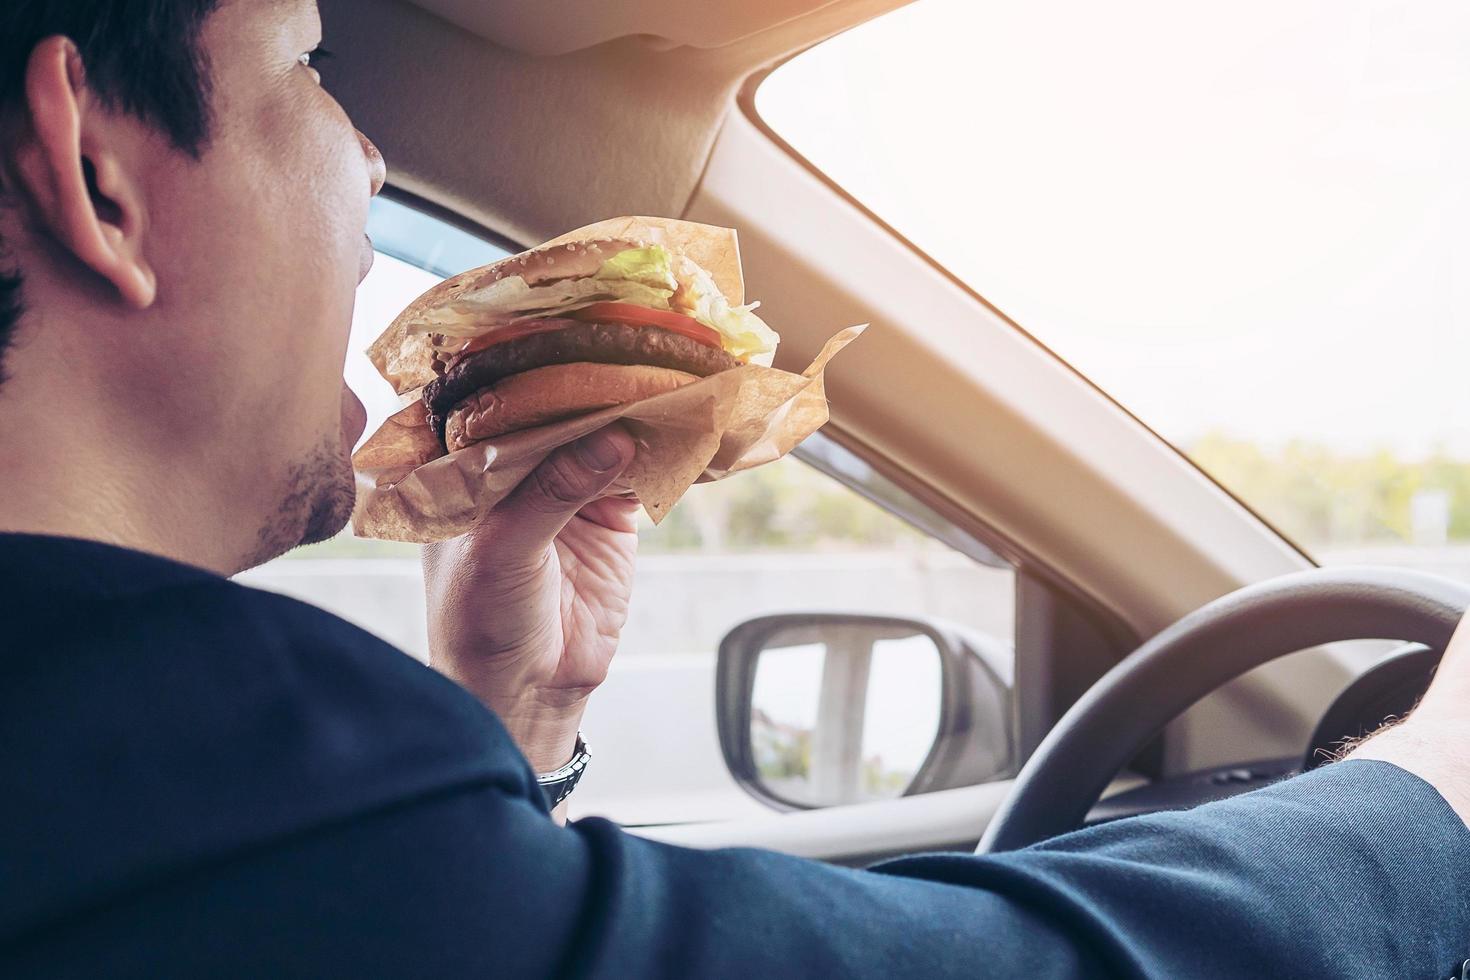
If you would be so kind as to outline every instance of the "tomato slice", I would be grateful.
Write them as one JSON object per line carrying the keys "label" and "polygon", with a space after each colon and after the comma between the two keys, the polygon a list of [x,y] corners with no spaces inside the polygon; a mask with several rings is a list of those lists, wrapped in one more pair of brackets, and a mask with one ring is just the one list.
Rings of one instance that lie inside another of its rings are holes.
{"label": "tomato slice", "polygon": [[716,349],[724,349],[721,337],[718,332],[692,318],[676,312],[656,310],[632,304],[616,302],[600,302],[566,314],[570,318],[587,321],[619,323],[634,326],[652,326],[681,335]]}
{"label": "tomato slice", "polygon": [[455,355],[462,355],[480,351],[497,344],[541,333],[561,330],[574,325],[573,321],[563,317],[553,317],[527,320],[501,327],[489,333],[469,340]]}

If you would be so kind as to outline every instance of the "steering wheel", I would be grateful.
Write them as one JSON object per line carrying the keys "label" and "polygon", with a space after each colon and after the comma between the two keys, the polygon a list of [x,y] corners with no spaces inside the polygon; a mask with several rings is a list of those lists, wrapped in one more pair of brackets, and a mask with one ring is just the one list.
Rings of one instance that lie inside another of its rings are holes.
{"label": "steering wheel", "polygon": [[1020,771],[1010,795],[988,825],[976,851],[982,854],[1016,849],[1079,828],[1112,779],[1164,725],[1219,686],[1249,670],[1285,655],[1326,643],[1356,639],[1393,639],[1422,643],[1440,656],[1470,603],[1470,586],[1425,573],[1391,568],[1346,567],[1294,573],[1242,588],[1203,606],[1153,637],[1100,678],[1061,718]]}

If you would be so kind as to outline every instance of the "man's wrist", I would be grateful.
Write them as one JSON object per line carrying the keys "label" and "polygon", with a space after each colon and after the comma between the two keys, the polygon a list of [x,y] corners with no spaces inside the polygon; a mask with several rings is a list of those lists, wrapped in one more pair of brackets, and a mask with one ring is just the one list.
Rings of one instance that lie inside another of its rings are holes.
{"label": "man's wrist", "polygon": [[1372,760],[1388,762],[1424,780],[1434,787],[1466,823],[1470,826],[1470,766],[1461,756],[1458,747],[1470,743],[1470,725],[1412,718],[1407,721],[1383,729],[1363,740],[1344,756],[1344,760]]}
{"label": "man's wrist", "polygon": [[557,769],[571,758],[587,700],[593,690],[584,688],[568,689],[546,688],[522,676],[515,676],[477,658],[450,656],[436,650],[430,664],[474,695],[499,718],[535,771],[539,773]]}
{"label": "man's wrist", "polygon": [[535,772],[539,774],[553,771],[566,764],[574,754],[578,734],[585,709],[585,698],[573,704],[548,704],[536,701],[521,701],[498,709],[491,705]]}

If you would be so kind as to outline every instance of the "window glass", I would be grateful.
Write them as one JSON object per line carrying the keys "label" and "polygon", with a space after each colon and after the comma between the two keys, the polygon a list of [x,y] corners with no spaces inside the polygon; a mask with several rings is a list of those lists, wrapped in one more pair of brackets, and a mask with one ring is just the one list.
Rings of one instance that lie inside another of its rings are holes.
{"label": "window glass", "polygon": [[1325,0],[1250,0],[1225,6],[1156,0],[1048,0],[1007,4],[920,0],[811,49],[772,73],[755,94],[760,117],[808,160],[1111,394],[1320,560],[1397,562],[1470,577],[1470,404],[1462,373],[1470,358],[1470,125],[1470,7],[1450,0],[1370,0],[1347,6]]}
{"label": "window glass", "polygon": [[[627,823],[714,820],[769,811],[733,783],[720,755],[713,706],[716,648],[726,632],[748,619],[778,612],[847,612],[938,619],[981,632],[1009,650],[1014,636],[1014,573],[1012,567],[949,525],[950,539],[970,553],[961,552],[868,499],[902,495],[844,449],[817,434],[803,448],[802,458],[789,457],[726,481],[694,487],[658,528],[644,525],[634,597],[619,654],[606,684],[590,704],[586,724],[597,758],[571,802],[573,815],[601,813]],[[797,651],[757,676],[763,702],[783,707],[779,686],[790,686],[792,707],[780,723],[811,726],[795,706],[821,662]],[[912,746],[890,735],[885,716],[872,724],[872,732],[907,750]],[[936,717],[910,717],[911,731],[934,733]],[[915,521],[942,521],[905,497]],[[867,480],[863,494],[828,474]],[[894,669],[882,656],[876,668]]]}
{"label": "window glass", "polygon": [[[630,617],[608,680],[591,703],[584,726],[594,760],[569,803],[573,817],[598,813],[629,824],[707,820],[770,812],[733,783],[719,751],[713,710],[715,649],[726,631],[750,617],[776,612],[847,611],[939,618],[992,636],[1007,648],[1013,637],[1013,571],[987,547],[919,504],[856,456],[819,435],[802,447],[802,459],[789,458],[726,481],[694,488],[658,528],[643,520],[639,564]],[[239,577],[250,584],[291,594],[341,615],[423,659],[428,645],[422,579],[417,546],[359,540],[345,532],[331,541],[299,550]],[[364,350],[400,310],[445,274],[492,261],[505,252],[391,200],[376,200],[369,230],[381,254],[359,292],[351,350]],[[363,356],[350,356],[347,379],[369,409],[369,433],[398,408],[398,399]],[[884,718],[883,737],[909,755],[919,750],[891,730],[899,720]],[[932,732],[935,719],[919,718],[917,724]]]}

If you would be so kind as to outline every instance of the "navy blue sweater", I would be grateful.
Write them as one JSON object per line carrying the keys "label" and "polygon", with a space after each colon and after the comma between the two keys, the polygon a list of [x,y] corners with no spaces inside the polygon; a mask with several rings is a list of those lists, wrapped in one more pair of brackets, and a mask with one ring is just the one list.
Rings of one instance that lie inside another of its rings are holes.
{"label": "navy blue sweater", "polygon": [[0,976],[423,977],[1104,977],[1449,977],[1470,950],[1470,833],[1431,786],[1387,763],[1347,763],[1194,812],[1123,821],[1002,857],[926,856],[858,872],[752,850],[697,852],[644,841],[596,818],[558,829],[545,814],[528,767],[497,719],[459,688],[411,658],[323,611],[171,562],[93,543],[0,535]]}

